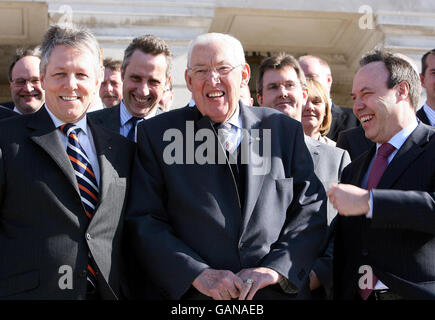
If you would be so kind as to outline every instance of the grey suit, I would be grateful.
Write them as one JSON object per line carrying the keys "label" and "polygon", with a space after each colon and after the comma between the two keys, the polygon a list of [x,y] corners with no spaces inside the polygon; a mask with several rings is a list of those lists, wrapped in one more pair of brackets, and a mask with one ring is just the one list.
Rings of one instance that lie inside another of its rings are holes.
{"label": "grey suit", "polygon": [[[1,121],[0,127],[0,257],[0,299],[86,299],[86,273],[88,247],[97,265],[98,289],[103,299],[115,299],[121,296],[121,240],[123,224],[123,214],[131,164],[135,148],[134,144],[126,139],[88,121],[93,137],[100,169],[100,200],[90,223],[85,214],[73,169],[60,138],[60,131],[56,129],[46,109],[42,107],[38,112]],[[61,288],[59,284],[64,271],[68,269],[72,270],[72,288]]]}
{"label": "grey suit", "polygon": [[[254,162],[249,162],[241,171],[246,172],[245,179],[238,181],[245,186],[243,195],[228,163],[184,164],[167,164],[163,156],[169,143],[162,138],[168,128],[173,132],[179,130],[183,137],[187,137],[186,121],[190,121],[195,134],[206,131],[213,132],[210,119],[202,116],[195,106],[174,110],[140,124],[138,128],[138,151],[132,177],[132,189],[126,221],[127,233],[130,237],[129,244],[137,257],[141,272],[147,274],[167,299],[200,298],[201,294],[191,286],[194,279],[207,268],[231,270],[235,272],[252,267],[268,267],[284,275],[299,291],[299,298],[309,298],[308,275],[314,261],[318,257],[326,229],[326,200],[324,190],[320,182],[314,174],[312,161],[303,139],[303,131],[300,123],[270,108],[240,106],[240,114],[244,129],[259,129],[257,137],[246,138],[249,144],[258,143],[257,151],[262,150],[266,132],[270,128],[271,144],[270,172],[256,175]],[[295,298],[295,294],[287,294],[277,285],[263,288],[257,292],[256,298],[290,299]],[[193,144],[196,150],[203,142],[192,138],[187,142]],[[254,148],[250,148],[249,157],[258,156]],[[183,160],[192,153],[183,152]],[[223,151],[216,142],[218,153]],[[216,136],[212,134],[213,140],[217,142]]]}
{"label": "grey suit", "polygon": [[[339,183],[343,169],[351,162],[348,152],[342,149],[324,144],[305,135],[305,142],[313,160],[314,166],[314,171],[326,190],[330,188],[333,183]],[[333,241],[332,234],[328,234],[324,244],[325,248],[320,256],[314,263],[313,269],[319,279],[323,285],[326,294],[319,294],[323,297],[332,297],[332,279]],[[333,208],[332,204],[328,200],[327,213],[328,227],[338,212]],[[317,294],[316,292],[316,297],[320,298]]]}

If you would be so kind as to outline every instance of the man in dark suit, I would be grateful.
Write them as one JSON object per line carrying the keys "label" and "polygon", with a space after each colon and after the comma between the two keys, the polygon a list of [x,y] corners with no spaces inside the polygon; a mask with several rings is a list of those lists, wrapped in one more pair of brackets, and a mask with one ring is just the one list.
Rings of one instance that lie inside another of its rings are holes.
{"label": "man in dark suit", "polygon": [[44,102],[44,91],[41,86],[40,77],[40,68],[39,68],[41,59],[39,47],[31,49],[18,48],[9,68],[8,76],[12,98],[14,105],[13,110],[20,114],[27,114],[36,112],[40,109]]}
{"label": "man in dark suit", "polygon": [[339,213],[334,223],[336,230],[334,254],[334,294],[336,299],[435,299],[435,219],[434,215],[435,199],[435,129],[416,121],[415,112],[421,89],[418,76],[409,63],[396,55],[383,51],[376,51],[364,57],[360,62],[361,66],[354,79],[352,93],[354,104],[354,112],[361,122],[367,137],[377,145],[353,162],[343,171],[342,184],[334,185],[328,192],[329,198]]}
{"label": "man in dark suit", "polygon": [[417,112],[417,117],[424,123],[435,127],[435,49],[432,49],[424,54],[421,59],[422,65],[422,71],[420,75],[421,84],[426,91],[426,96],[427,98],[425,103]]}
{"label": "man in dark suit", "polygon": [[[312,78],[320,82],[330,94],[333,78],[332,80],[331,70],[327,62],[319,57],[311,55],[307,55],[305,56],[301,56],[298,60],[307,78]],[[331,103],[332,121],[329,133],[328,132],[327,137],[337,142],[338,135],[340,131],[358,126],[359,122],[353,114],[352,109],[339,106],[334,103],[331,98]]]}
{"label": "man in dark suit", "polygon": [[303,139],[303,131],[300,123],[276,111],[265,108],[252,108],[239,104],[240,90],[249,80],[250,70],[245,61],[243,48],[238,40],[228,35],[212,33],[198,36],[189,46],[188,67],[185,72],[186,83],[197,106],[173,110],[149,120],[139,126],[137,159],[133,172],[132,190],[126,222],[129,245],[139,259],[138,266],[160,290],[167,299],[232,299],[288,299],[309,297],[308,274],[325,235],[326,221],[323,188],[313,172],[313,164]]}
{"label": "man in dark suit", "polygon": [[[302,118],[302,110],[308,98],[308,91],[305,76],[303,71],[297,60],[292,56],[286,53],[281,53],[267,58],[262,61],[259,68],[257,82],[257,100],[259,104],[266,107],[275,109],[300,122]],[[333,183],[337,183],[341,176],[342,171],[350,161],[348,153],[344,150],[320,142],[305,135],[305,142],[312,158],[314,165],[314,171],[316,175],[322,183],[325,189],[328,189]],[[326,247],[319,258],[315,262],[312,270],[310,274],[310,287],[314,298],[323,298],[330,297],[332,292],[332,241],[328,241],[329,251]],[[336,210],[328,203],[327,213],[328,225],[336,215]]]}
{"label": "man in dark suit", "polygon": [[116,299],[122,297],[122,281],[121,238],[123,227],[123,213],[131,165],[135,148],[133,143],[122,137],[94,124],[86,118],[86,112],[97,90],[102,70],[99,63],[100,48],[94,36],[87,31],[73,27],[51,26],[44,36],[42,46],[41,81],[46,93],[46,104],[35,113],[4,120],[0,124],[0,257],[0,299]]}
{"label": "man in dark suit", "polygon": [[122,135],[133,141],[136,141],[137,124],[143,121],[163,112],[159,107],[159,103],[170,81],[170,77],[171,53],[168,46],[165,41],[152,35],[144,35],[134,39],[126,49],[124,53],[124,57],[121,69],[121,73],[123,84],[123,99],[119,105],[101,110],[89,113],[89,116],[94,122]]}

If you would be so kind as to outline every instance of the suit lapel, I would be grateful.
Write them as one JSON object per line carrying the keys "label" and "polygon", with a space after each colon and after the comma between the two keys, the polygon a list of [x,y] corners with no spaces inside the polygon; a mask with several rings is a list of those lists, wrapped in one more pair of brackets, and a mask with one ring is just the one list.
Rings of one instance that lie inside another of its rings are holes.
{"label": "suit lapel", "polygon": [[314,167],[314,171],[317,172],[318,162],[319,164],[319,160],[320,154],[319,156],[320,150],[319,151],[320,143],[320,142],[314,139],[309,138],[308,136],[304,135],[304,139],[307,146],[310,152],[312,159]]}
{"label": "suit lapel", "polygon": [[[99,128],[95,126],[92,122],[88,120],[88,124],[91,129],[97,155],[100,171],[100,190],[99,203],[104,200],[107,194],[109,187],[115,176],[115,171],[109,159],[113,159],[113,152],[115,152],[112,146],[112,138],[103,128]],[[95,212],[97,213],[98,205],[98,204]]]}
{"label": "suit lapel", "polygon": [[428,138],[428,132],[424,125],[419,124],[415,130],[411,134],[399,150],[387,168],[378,184],[377,188],[382,189],[392,188],[395,182],[400,176],[410,165],[424,150],[422,147],[423,143],[427,142]]}
{"label": "suit lapel", "polygon": [[419,120],[423,122],[425,124],[430,125],[429,120],[425,112],[423,107],[421,107],[417,112],[416,114]]}
{"label": "suit lapel", "polygon": [[59,132],[55,127],[49,115],[43,106],[37,113],[35,113],[33,118],[29,119],[28,127],[34,130],[30,137],[33,141],[43,149],[55,162],[63,172],[68,180],[73,186],[77,193],[79,193],[77,182],[72,166],[66,152],[66,150],[59,136]]}
{"label": "suit lapel", "polygon": [[[250,132],[244,131],[249,134],[243,134],[243,139],[250,139],[247,141],[242,141],[242,145],[244,142],[248,150],[246,150],[248,154],[246,168],[247,172],[246,172],[244,204],[242,231],[245,230],[256,203],[263,184],[264,178],[267,173],[260,174],[258,165],[253,165],[257,162],[255,160],[261,159],[267,162],[260,165],[267,168],[270,164],[271,159],[262,155],[264,139],[263,135],[264,131],[261,125],[261,121],[251,109],[240,103],[240,112],[243,128]],[[258,148],[254,145],[258,143]],[[255,135],[257,131],[259,135]]]}

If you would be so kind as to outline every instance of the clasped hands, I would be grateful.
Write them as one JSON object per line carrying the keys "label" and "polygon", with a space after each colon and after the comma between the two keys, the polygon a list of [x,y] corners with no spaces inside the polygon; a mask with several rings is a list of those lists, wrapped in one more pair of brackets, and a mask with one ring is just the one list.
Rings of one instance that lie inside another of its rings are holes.
{"label": "clasped hands", "polygon": [[228,270],[218,270],[209,268],[204,270],[193,282],[192,284],[199,292],[212,298],[215,300],[229,300],[233,299],[246,300],[252,300],[258,290],[267,286],[278,283],[282,277],[279,273],[269,268],[261,267],[255,268],[243,269],[236,274]]}

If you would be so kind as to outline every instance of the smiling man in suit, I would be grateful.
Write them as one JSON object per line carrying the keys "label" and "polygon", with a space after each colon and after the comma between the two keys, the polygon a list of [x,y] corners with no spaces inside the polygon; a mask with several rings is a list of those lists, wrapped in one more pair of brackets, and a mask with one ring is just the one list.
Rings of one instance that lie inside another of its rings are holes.
{"label": "smiling man in suit", "polygon": [[[325,201],[322,185],[314,175],[312,161],[304,143],[302,125],[290,118],[269,108],[253,108],[239,104],[240,90],[249,80],[250,72],[241,43],[229,35],[213,33],[198,36],[189,46],[185,79],[196,105],[171,111],[149,120],[139,126],[137,159],[132,175],[133,181],[126,224],[130,238],[129,244],[138,258],[141,271],[147,275],[168,299],[236,299],[284,299],[305,298],[309,297],[308,274],[324,237],[326,226]],[[189,145],[196,149],[192,154]],[[209,147],[204,152],[203,143]],[[186,138],[186,147],[181,146]],[[175,155],[171,150],[176,147]]]}
{"label": "smiling man in suit", "polygon": [[159,107],[159,103],[164,95],[166,89],[169,85],[170,81],[171,52],[164,40],[152,35],[144,35],[134,39],[125,50],[121,70],[121,75],[123,83],[123,97],[119,105],[89,113],[89,116],[94,122],[122,135],[135,142],[136,138],[137,125],[141,122],[163,112]]}
{"label": "smiling man in suit", "polygon": [[0,255],[5,258],[0,259],[0,298],[7,299],[116,299],[121,297],[121,236],[123,225],[123,211],[135,145],[126,139],[92,123],[86,118],[86,112],[97,92],[101,71],[99,60],[100,50],[97,40],[88,31],[69,26],[51,26],[44,36],[42,46],[41,82],[46,94],[46,104],[35,113],[4,120],[0,124]]}
{"label": "smiling man in suit", "polygon": [[427,98],[425,104],[417,112],[417,117],[424,123],[435,127],[435,49],[432,49],[424,54],[421,59],[422,65],[422,71],[420,75],[421,84],[425,89]]}
{"label": "smiling man in suit", "polygon": [[360,68],[354,78],[352,92],[354,103],[354,112],[362,124],[366,137],[377,144],[369,151],[350,164],[343,172],[341,184],[335,185],[327,193],[339,214],[334,222],[336,233],[334,253],[334,296],[338,299],[435,299],[435,165],[435,129],[417,121],[415,113],[421,90],[418,75],[409,63],[396,55],[379,50],[365,56],[360,62]]}
{"label": "smiling man in suit", "polygon": [[[264,59],[260,65],[258,74],[257,85],[257,99],[260,105],[275,109],[300,122],[302,117],[302,110],[308,98],[308,92],[305,75],[297,60],[292,56],[286,53],[281,53]],[[314,172],[327,190],[333,183],[337,183],[345,166],[351,162],[348,153],[344,150],[323,143],[304,135],[304,139],[313,161],[314,165]],[[330,297],[332,292],[332,241],[329,241],[329,249],[325,248],[321,256],[316,261],[310,274],[310,287],[314,298]],[[337,213],[332,206],[328,203],[327,215],[329,224]]]}

